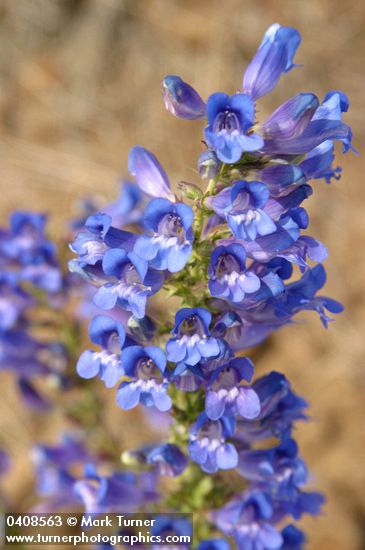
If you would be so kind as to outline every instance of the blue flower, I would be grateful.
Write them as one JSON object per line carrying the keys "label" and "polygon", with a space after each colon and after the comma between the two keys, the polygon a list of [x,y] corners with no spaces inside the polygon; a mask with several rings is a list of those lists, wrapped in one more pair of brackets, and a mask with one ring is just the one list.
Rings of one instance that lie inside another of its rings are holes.
{"label": "blue flower", "polygon": [[220,510],[213,513],[213,520],[217,527],[224,533],[233,537],[237,545],[238,550],[278,550],[282,547],[283,537],[271,523],[275,521],[274,514],[274,506],[268,494],[258,490],[254,490],[247,492],[231,501]]}
{"label": "blue flower", "polygon": [[80,377],[88,379],[97,376],[104,381],[106,387],[110,388],[114,386],[124,373],[121,363],[121,353],[126,338],[125,331],[122,325],[110,317],[102,315],[97,315],[91,322],[89,329],[90,340],[95,344],[101,346],[102,350],[98,352],[89,350],[85,350],[80,357],[77,363],[77,371]]}
{"label": "blue flower", "polygon": [[23,331],[13,329],[9,331],[1,332],[0,335],[1,350],[0,355],[0,370],[10,370],[21,376],[33,377],[35,375],[48,375],[51,371],[47,364],[40,360],[40,353],[46,348],[36,341]]}
{"label": "blue flower", "polygon": [[317,98],[312,94],[298,94],[279,107],[262,125],[260,130],[265,139],[264,152],[273,155],[299,155],[308,153],[319,145],[328,140],[340,140],[343,144],[343,152],[353,149],[351,144],[352,136],[351,129],[342,122],[342,113],[348,110],[348,101],[342,92],[330,92],[325,98],[324,102],[320,106]]}
{"label": "blue flower", "polygon": [[216,154],[213,150],[207,150],[200,154],[198,161],[198,171],[200,176],[204,179],[208,180],[215,177],[217,174],[221,163],[220,162]]}
{"label": "blue flower", "polygon": [[278,439],[283,440],[290,437],[293,427],[295,421],[308,419],[304,411],[308,406],[307,402],[292,391],[290,384],[284,375],[274,371],[255,381],[252,387],[259,397],[261,408],[261,412],[254,422],[243,420],[238,421],[235,437],[246,443],[250,443],[274,437]]}
{"label": "blue flower", "polygon": [[156,271],[148,269],[148,263],[140,258],[133,252],[128,253],[122,249],[111,249],[104,256],[102,265],[105,276],[115,281],[115,282],[110,281],[100,287],[94,297],[94,304],[103,309],[108,310],[118,305],[123,309],[130,311],[138,318],[143,318],[145,313],[147,298],[157,292],[161,287],[163,283],[163,276]]}
{"label": "blue flower", "polygon": [[205,413],[201,413],[195,423],[191,426],[189,444],[188,448],[191,459],[200,465],[203,471],[210,473],[214,473],[221,469],[223,470],[235,468],[238,462],[238,455],[233,443],[227,443],[226,439],[233,436],[235,425],[233,417],[223,417],[216,421],[210,420]]}
{"label": "blue flower", "polygon": [[60,443],[52,446],[39,444],[34,447],[32,451],[32,457],[33,461],[38,468],[47,464],[65,468],[71,466],[75,463],[81,463],[90,458],[83,442],[72,435],[66,434],[61,438]]}
{"label": "blue flower", "polygon": [[162,80],[163,97],[166,109],[176,117],[189,120],[199,119],[204,117],[206,108],[205,103],[195,89],[191,87],[188,83],[184,82],[179,76],[169,75]]}
{"label": "blue flower", "polygon": [[122,181],[120,188],[120,193],[116,200],[103,208],[103,211],[107,214],[112,217],[113,225],[119,228],[121,228],[133,223],[140,223],[142,214],[141,205],[143,198],[143,194],[138,186],[134,183],[127,181]]}
{"label": "blue flower", "polygon": [[332,178],[337,180],[340,179],[342,170],[340,167],[333,168],[332,164],[334,160],[334,143],[330,140],[326,140],[307,154],[304,160],[300,163],[300,167],[303,171],[306,177],[315,179],[324,178],[326,183],[330,183]]}
{"label": "blue flower", "polygon": [[152,477],[148,473],[138,476],[130,472],[122,472],[114,473],[108,476],[98,474],[96,468],[92,465],[86,465],[84,478],[75,482],[73,488],[75,494],[78,498],[83,503],[86,513],[94,513],[112,512],[117,513],[122,509],[130,512],[134,511],[143,504],[156,500],[157,495],[151,486]]}
{"label": "blue flower", "polygon": [[281,532],[283,539],[283,545],[281,550],[303,550],[305,542],[306,542],[306,538],[303,532],[294,525],[288,524]]}
{"label": "blue flower", "polygon": [[286,277],[288,270],[291,276],[292,271],[291,266],[287,269],[288,262],[286,260],[276,256],[274,259],[263,264],[259,262],[253,262],[250,267],[250,271],[260,280],[260,287],[257,291],[246,296],[241,302],[236,304],[237,311],[243,309],[251,309],[261,303],[271,298],[281,294],[284,291],[285,287],[283,280]]}
{"label": "blue flower", "polygon": [[5,331],[13,328],[26,310],[34,305],[34,299],[24,290],[19,285],[16,275],[4,272],[5,273],[0,273],[0,330]]}
{"label": "blue flower", "polygon": [[168,178],[162,167],[154,155],[146,149],[140,146],[136,146],[131,149],[129,155],[128,166],[130,173],[136,177],[137,184],[143,192],[152,197],[163,198],[174,201],[174,196],[171,190]]}
{"label": "blue flower", "polygon": [[289,27],[282,27],[276,23],[269,27],[265,34],[258,50],[245,72],[243,80],[243,90],[248,94],[252,96],[255,100],[271,91],[276,85],[282,73],[290,71],[294,66],[293,59],[301,40],[300,36],[297,30]]}
{"label": "blue flower", "polygon": [[317,291],[325,285],[326,275],[323,265],[319,264],[312,269],[308,269],[303,275],[300,280],[293,282],[286,286],[285,291],[282,295],[273,300],[269,307],[272,306],[276,313],[278,319],[287,319],[300,311],[307,310],[315,310],[319,315],[323,325],[327,328],[328,324],[332,320],[325,311],[327,310],[332,313],[337,314],[343,311],[343,305],[332,299],[322,296],[316,296]]}
{"label": "blue flower", "polygon": [[172,362],[177,363],[181,363],[192,366],[196,365],[201,359],[210,359],[218,356],[221,352],[221,348],[217,339],[211,336],[209,328],[212,316],[208,310],[201,308],[183,308],[178,311],[175,318],[175,323],[173,331],[173,338],[169,339],[166,345],[167,359]]}
{"label": "blue flower", "polygon": [[285,214],[275,223],[275,231],[267,235],[261,236],[257,235],[254,241],[245,241],[244,244],[247,256],[262,262],[266,262],[274,258],[280,252],[286,249],[298,240],[300,233],[300,228],[305,225],[307,220],[305,210],[292,209]]}
{"label": "blue flower", "polygon": [[280,161],[280,162],[267,165],[258,173],[260,180],[268,186],[270,192],[270,196],[277,197],[288,194],[286,193],[291,190],[306,183],[306,179],[307,175],[304,170],[302,164],[300,166]]}
{"label": "blue flower", "polygon": [[48,240],[45,233],[45,226],[47,219],[46,215],[30,212],[15,211],[10,217],[10,230],[0,231],[0,260],[4,273],[7,268],[20,283],[25,282],[50,294],[55,294],[62,290],[63,278],[57,261],[55,244]]}
{"label": "blue flower", "polygon": [[223,337],[233,351],[240,351],[253,346],[265,339],[274,328],[263,322],[255,322],[250,311],[232,310],[225,302],[221,302],[216,306],[223,306],[218,308],[223,311],[216,319],[213,329],[213,334],[218,336]]}
{"label": "blue flower", "polygon": [[249,383],[253,374],[253,364],[249,359],[240,357],[232,360],[224,366],[220,367],[214,371],[210,378],[206,394],[205,411],[209,419],[214,420],[218,420],[224,415],[240,416],[247,419],[254,419],[260,414],[260,402],[256,393],[252,388],[241,385],[242,379]]}
{"label": "blue flower", "polygon": [[122,365],[126,374],[131,380],[122,382],[117,391],[117,402],[120,407],[127,410],[136,407],[139,402],[148,407],[154,406],[161,411],[166,411],[170,409],[172,405],[171,399],[167,393],[168,381],[164,376],[166,365],[166,357],[164,352],[160,348],[152,346],[143,348],[142,346],[130,346],[124,350],[122,357]]}
{"label": "blue flower", "polygon": [[188,462],[187,458],[177,446],[168,443],[152,447],[147,454],[147,464],[157,465],[160,475],[172,477],[181,475],[187,466]]}
{"label": "blue flower", "polygon": [[222,161],[228,163],[233,163],[239,160],[243,152],[250,152],[260,150],[263,146],[263,141],[261,137],[251,131],[254,123],[254,104],[251,98],[247,95],[242,93],[238,93],[231,96],[223,93],[215,93],[208,98],[207,105],[207,112],[208,124],[205,130],[205,137],[209,146],[216,151],[218,158]]}
{"label": "blue flower", "polygon": [[261,130],[265,140],[265,147],[272,147],[278,140],[289,142],[297,137],[306,127],[310,122],[319,106],[319,100],[313,93],[300,93],[291,98],[277,108],[261,126]]}
{"label": "blue flower", "polygon": [[273,448],[262,450],[244,450],[239,453],[239,462],[238,469],[246,479],[256,482],[261,482],[272,487],[276,494],[280,492],[279,486],[285,486],[292,483],[296,485],[303,485],[307,480],[307,469],[304,463],[298,456],[298,448],[296,443],[293,439],[289,438]]}
{"label": "blue flower", "polygon": [[255,240],[258,235],[263,236],[274,233],[277,229],[275,224],[271,218],[263,209],[269,198],[269,189],[265,184],[258,182],[238,181],[230,188],[225,189],[217,195],[209,199],[207,202],[216,213],[221,216],[225,216],[228,224],[232,232],[237,238],[249,241]]}
{"label": "blue flower", "polygon": [[328,254],[327,249],[321,242],[307,235],[303,235],[289,247],[277,253],[276,257],[285,259],[289,262],[299,265],[302,271],[304,271],[310,267],[306,257],[315,262],[321,262],[326,259]]}
{"label": "blue flower", "polygon": [[147,446],[131,451],[126,451],[122,456],[122,461],[127,464],[134,464],[151,465],[156,467],[160,475],[165,476],[173,477],[181,475],[189,462],[187,458],[177,445],[166,443],[165,444],[151,445]]}
{"label": "blue flower", "polygon": [[90,458],[86,449],[83,443],[71,436],[66,435],[58,445],[48,446],[38,444],[31,450],[31,457],[35,471],[37,486],[36,484],[37,493],[45,500],[41,504],[37,506],[37,511],[47,512],[51,512],[63,507],[72,507],[78,504],[78,500],[73,491],[73,486],[76,478],[71,474],[71,470],[75,467],[80,467]]}
{"label": "blue flower", "polygon": [[214,249],[211,255],[210,264],[208,272],[210,277],[209,282],[209,289],[212,296],[224,298],[233,302],[241,302],[244,298],[246,293],[252,293],[258,290],[260,286],[260,279],[252,271],[246,271],[245,265],[246,255],[244,247],[238,243],[233,243],[227,246],[219,246]]}
{"label": "blue flower", "polygon": [[70,246],[71,250],[79,255],[80,262],[89,265],[94,265],[98,262],[103,260],[105,254],[110,248],[117,247],[123,247],[127,249],[129,243],[131,250],[135,239],[134,234],[120,230],[112,226],[112,217],[104,213],[97,213],[88,217],[83,228],[77,235],[75,240]]}
{"label": "blue flower", "polygon": [[201,541],[199,545],[197,550],[230,550],[230,546],[228,542],[226,540],[222,539],[214,539],[210,540],[207,540]]}
{"label": "blue flower", "polygon": [[147,207],[144,213],[144,225],[152,234],[151,236],[147,235],[143,235],[138,238],[134,246],[134,252],[143,259],[148,261],[153,268],[160,270],[168,269],[171,273],[179,271],[184,267],[190,256],[192,251],[193,232],[192,225],[194,218],[193,210],[189,206],[182,203],[175,204],[166,199],[153,199]]}

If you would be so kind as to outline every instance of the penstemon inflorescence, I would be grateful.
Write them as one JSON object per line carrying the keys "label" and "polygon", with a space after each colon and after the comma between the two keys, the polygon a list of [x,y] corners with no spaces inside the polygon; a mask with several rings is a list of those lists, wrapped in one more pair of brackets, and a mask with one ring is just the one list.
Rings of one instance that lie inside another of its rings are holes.
{"label": "penstemon inflorescence", "polygon": [[[312,194],[311,179],[339,179],[341,168],[334,168],[334,141],[341,141],[343,152],[352,149],[350,128],[342,122],[342,113],[348,110],[348,98],[340,91],[330,91],[321,103],[313,93],[300,93],[282,104],[266,121],[256,121],[256,102],[275,87],[282,74],[294,68],[294,56],[301,40],[298,31],[275,24],[268,29],[243,78],[242,90],[232,95],[213,93],[205,103],[196,90],[176,75],[163,79],[163,97],[167,110],[178,118],[190,120],[206,119],[204,137],[206,149],[199,155],[198,170],[204,185],[181,182],[175,195],[168,177],[155,156],[141,145],[131,149],[128,168],[138,185],[126,184],[118,202],[87,218],[70,247],[77,256],[69,262],[69,269],[95,288],[92,305],[99,310],[90,322],[89,333],[93,348],[82,352],[77,362],[77,374],[84,379],[99,377],[108,389],[116,387],[116,402],[123,411],[142,405],[149,421],[170,426],[166,440],[122,453],[122,462],[133,471],[114,471],[108,476],[97,472],[98,463],[78,440],[68,436],[56,447],[37,446],[34,457],[40,485],[50,499],[48,509],[82,502],[89,512],[147,507],[155,511],[194,513],[195,545],[200,550],[302,549],[306,538],[300,529],[290,523],[306,514],[317,515],[324,500],[321,494],[302,490],[309,476],[292,435],[295,423],[306,418],[307,402],[296,394],[285,376],[275,371],[256,378],[252,361],[244,351],[262,343],[274,331],[293,322],[294,315],[306,310],[317,311],[324,326],[343,308],[337,301],[318,294],[327,279],[321,262],[326,258],[326,247],[316,239],[303,233],[310,221],[302,203]],[[63,280],[42,240],[42,261],[26,275],[58,291]],[[18,289],[13,275],[8,274],[0,290],[11,285],[18,304],[14,315],[8,307],[1,338],[9,348],[8,328],[16,323],[28,296]],[[21,218],[15,225],[33,233],[43,226],[39,218]],[[92,463],[81,480],[70,474],[73,464]],[[175,478],[167,484],[163,477]],[[18,337],[25,343],[23,331]],[[167,521],[165,530],[173,529]]]}
{"label": "penstemon inflorescence", "polygon": [[[255,102],[274,88],[282,74],[294,68],[293,59],[301,39],[297,30],[272,24],[244,75],[242,90],[232,95],[213,93],[205,103],[196,90],[177,76],[167,76],[163,81],[163,96],[167,111],[182,119],[208,119],[204,132],[206,150],[199,156],[198,171],[206,185],[202,188],[184,182],[175,196],[167,176],[155,156],[142,146],[133,147],[129,156],[129,170],[143,193],[149,199],[133,231],[113,226],[111,216],[101,213],[91,216],[71,247],[79,256],[70,267],[98,287],[93,300],[100,309],[113,312],[113,318],[99,314],[90,325],[90,338],[101,350],[83,352],[76,368],[83,378],[100,377],[108,388],[120,382],[115,399],[122,409],[132,409],[140,403],[172,416],[171,434],[168,442],[123,454],[141,464],[157,466],[161,475],[179,476],[180,482],[165,501],[170,510],[195,511],[199,548],[228,548],[222,533],[232,539],[240,549],[301,548],[305,535],[293,525],[284,526],[286,516],[299,519],[304,513],[318,514],[324,498],[320,494],[302,491],[308,473],[291,433],[295,421],[306,418],[306,402],[293,392],[285,376],[275,371],[252,382],[254,366],[243,350],[259,344],[275,330],[291,322],[294,315],[303,310],[316,310],[325,326],[330,319],[328,313],[339,313],[342,308],[338,302],[317,294],[325,282],[325,271],[320,263],[326,258],[326,248],[317,240],[301,233],[308,227],[309,218],[301,203],[313,193],[308,180],[339,178],[340,169],[332,167],[335,140],[342,142],[343,153],[351,149],[351,129],[342,122],[342,113],[348,109],[348,98],[339,91],[328,92],[321,104],[313,93],[301,93],[285,102],[264,122],[255,121]],[[160,293],[163,300],[175,296],[171,306],[147,315],[152,296]],[[119,309],[131,313],[125,325],[116,319]],[[170,315],[172,307],[177,307],[173,322]],[[300,273],[292,283],[293,271]]]}

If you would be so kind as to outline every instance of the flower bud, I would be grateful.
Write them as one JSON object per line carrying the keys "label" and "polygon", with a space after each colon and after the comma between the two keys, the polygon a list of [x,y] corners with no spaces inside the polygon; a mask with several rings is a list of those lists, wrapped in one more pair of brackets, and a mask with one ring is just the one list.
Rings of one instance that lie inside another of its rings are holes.
{"label": "flower bud", "polygon": [[215,177],[218,171],[220,164],[220,162],[214,151],[208,150],[202,153],[199,158],[198,163],[198,171],[201,177],[207,180],[211,179]]}
{"label": "flower bud", "polygon": [[190,85],[183,81],[179,76],[169,75],[162,80],[163,95],[163,99],[167,110],[175,116],[179,118],[190,120],[199,119],[205,117],[205,103],[197,92]]}

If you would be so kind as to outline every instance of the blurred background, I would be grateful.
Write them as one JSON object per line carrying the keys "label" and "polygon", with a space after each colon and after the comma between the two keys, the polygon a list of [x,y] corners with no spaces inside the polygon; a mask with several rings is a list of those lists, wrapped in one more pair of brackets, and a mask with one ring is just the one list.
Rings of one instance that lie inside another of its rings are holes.
{"label": "blurred background", "polygon": [[[53,238],[60,238],[78,198],[98,194],[111,199],[117,195],[119,177],[127,175],[126,163],[129,148],[136,143],[147,147],[155,153],[168,172],[172,182],[183,180],[198,182],[194,167],[201,147],[202,123],[179,121],[164,111],[159,84],[165,74],[178,74],[198,89],[204,99],[213,91],[233,92],[241,86],[242,73],[270,23],[276,22],[298,28],[304,40],[295,60],[304,66],[283,77],[276,90],[258,104],[258,119],[263,119],[284,100],[301,91],[315,92],[320,98],[330,89],[341,89],[350,96],[351,107],[345,121],[352,126],[360,157],[350,153],[337,161],[343,168],[343,178],[329,187],[322,181],[314,182],[315,193],[306,205],[311,215],[310,233],[327,244],[330,254],[326,264],[328,273],[327,294],[343,302],[346,310],[326,332],[314,315],[306,317],[306,323],[286,328],[272,337],[257,363],[259,373],[278,368],[288,376],[297,392],[310,400],[312,421],[300,427],[297,436],[312,473],[311,483],[326,493],[328,502],[321,518],[306,520],[310,550],[360,550],[365,548],[365,245],[365,187],[362,180],[365,168],[362,152],[365,136],[365,111],[364,107],[365,3],[360,0],[198,0],[0,0],[0,223],[4,226],[8,214],[13,208],[45,210],[52,214],[50,228]],[[35,425],[28,411],[18,408],[15,392],[4,383],[0,403],[0,442],[14,457],[13,473],[6,481],[8,490],[21,504],[32,476],[25,451],[35,437],[54,442],[56,418],[47,417]],[[126,429],[122,411],[113,411],[117,418],[116,431],[122,446]],[[147,429],[141,424],[138,435]]]}

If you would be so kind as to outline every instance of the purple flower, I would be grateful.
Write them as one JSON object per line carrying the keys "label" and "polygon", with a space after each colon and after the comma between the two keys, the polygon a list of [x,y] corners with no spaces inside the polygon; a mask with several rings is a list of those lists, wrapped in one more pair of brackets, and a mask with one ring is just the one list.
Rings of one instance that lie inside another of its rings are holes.
{"label": "purple flower", "polygon": [[109,476],[100,476],[94,466],[88,465],[85,470],[85,474],[84,478],[75,482],[73,488],[75,494],[83,504],[86,513],[99,513],[112,512],[117,513],[123,510],[130,512],[134,511],[142,505],[155,500],[158,496],[154,488],[155,480],[154,476],[148,473],[143,474],[139,476],[130,472],[122,472],[114,473]]}
{"label": "purple flower", "polygon": [[254,419],[260,414],[260,402],[256,393],[252,388],[246,387],[241,385],[242,379],[249,383],[252,377],[254,368],[252,362],[247,358],[240,357],[232,360],[224,366],[220,367],[214,371],[210,378],[206,395],[205,410],[209,419],[214,420],[218,420],[224,415],[240,416],[247,419]]}
{"label": "purple flower", "polygon": [[342,113],[348,110],[348,101],[344,101],[344,94],[340,92],[330,92],[320,106],[318,100],[313,94],[299,94],[289,100],[277,109],[263,124],[260,130],[264,137],[265,141],[264,151],[268,154],[275,155],[299,155],[308,153],[319,145],[328,140],[338,140],[343,142],[343,152],[347,152],[351,147],[352,132],[350,128],[342,122]]}
{"label": "purple flower", "polygon": [[106,387],[110,388],[114,386],[124,373],[121,363],[121,354],[126,338],[125,331],[122,325],[110,317],[102,315],[98,315],[92,319],[89,329],[90,340],[95,344],[100,346],[103,350],[96,352],[97,351],[86,350],[82,353],[77,363],[77,373],[83,378],[89,379],[98,376],[104,381]]}
{"label": "purple flower", "polygon": [[303,550],[305,542],[306,542],[306,538],[303,532],[293,525],[289,524],[284,528],[281,532],[283,539],[283,545],[281,550]]}
{"label": "purple flower", "polygon": [[173,477],[181,475],[185,469],[188,463],[188,459],[183,453],[177,445],[166,443],[167,444],[151,445],[131,451],[128,451],[121,456],[124,463],[135,463],[145,465],[151,465],[156,467],[159,473],[159,475]]}
{"label": "purple flower", "polygon": [[313,93],[301,93],[288,100],[276,109],[262,125],[261,130],[265,139],[265,147],[270,143],[279,140],[287,140],[288,142],[300,135],[310,122],[319,105],[319,100]]}
{"label": "purple flower", "polygon": [[263,492],[257,490],[244,493],[230,502],[221,509],[212,514],[215,525],[224,533],[233,537],[237,545],[238,550],[278,550],[282,547],[283,537],[272,524],[274,510],[272,502],[269,496]]}
{"label": "purple flower", "polygon": [[206,108],[205,103],[197,92],[190,85],[183,81],[179,76],[169,75],[163,79],[162,83],[163,97],[166,109],[176,117],[189,120],[199,119],[204,117]]}
{"label": "purple flower", "polygon": [[171,190],[169,181],[165,172],[155,156],[145,148],[139,146],[135,146],[131,150],[129,155],[128,166],[130,173],[135,176],[138,185],[143,192],[152,197],[163,198],[174,201],[174,196]]}
{"label": "purple flower", "polygon": [[233,443],[227,443],[226,439],[233,436],[235,425],[233,417],[223,417],[216,421],[210,420],[205,413],[201,413],[195,423],[191,426],[189,444],[188,448],[191,459],[200,465],[203,471],[210,473],[214,473],[221,469],[223,470],[235,468],[238,462],[238,455]]}
{"label": "purple flower", "polygon": [[52,446],[38,445],[33,448],[31,454],[31,458],[34,465],[37,482],[37,491],[40,497],[44,499],[41,503],[37,505],[36,510],[40,512],[51,512],[64,507],[73,507],[77,506],[79,502],[73,491],[73,486],[76,478],[71,473],[72,468],[82,466],[90,457],[83,443],[74,437],[69,435],[65,435],[59,445]]}
{"label": "purple flower", "polygon": [[117,391],[117,402],[120,407],[127,410],[136,407],[139,402],[148,407],[154,406],[161,411],[166,411],[170,409],[172,405],[171,399],[167,393],[168,381],[164,376],[166,365],[166,357],[164,352],[160,348],[152,346],[143,348],[142,346],[130,346],[124,350],[122,357],[122,366],[126,375],[131,379],[128,381],[122,382]]}
{"label": "purple flower", "polygon": [[200,176],[204,179],[208,180],[215,177],[217,175],[220,164],[220,162],[215,152],[211,150],[207,150],[202,153],[199,157],[198,162],[198,171]]}
{"label": "purple flower", "polygon": [[172,477],[181,475],[187,466],[188,462],[187,458],[177,446],[172,444],[167,443],[162,445],[156,446],[151,448],[147,455],[147,463],[157,465],[160,475]]}
{"label": "purple flower", "polygon": [[276,222],[274,232],[263,236],[257,235],[254,241],[245,241],[244,244],[247,256],[261,262],[266,262],[270,260],[283,250],[287,249],[291,245],[296,242],[300,235],[300,231],[302,222],[305,221],[305,211],[301,210],[300,214],[304,214],[302,219],[295,214],[299,213],[294,210],[290,210],[287,214],[285,214]]}
{"label": "purple flower", "polygon": [[187,365],[193,366],[203,359],[210,359],[218,356],[221,352],[221,348],[217,339],[211,336],[209,328],[212,316],[208,310],[201,308],[183,308],[178,311],[176,315],[174,328],[172,333],[173,337],[169,339],[166,345],[167,359],[172,362],[177,363],[183,363]]}
{"label": "purple flower", "polygon": [[210,148],[214,150],[221,161],[228,163],[233,163],[239,160],[243,152],[250,152],[260,150],[263,146],[263,141],[261,137],[251,131],[254,123],[254,104],[251,98],[247,94],[240,93],[230,96],[223,93],[215,93],[208,98],[207,105],[207,112],[208,124],[205,130],[205,137]]}
{"label": "purple flower", "polygon": [[268,186],[271,197],[279,197],[306,183],[306,175],[302,167],[303,163],[299,166],[281,161],[277,163],[270,164],[262,169],[258,174],[260,180]]}
{"label": "purple flower", "polygon": [[138,186],[134,183],[127,181],[122,181],[119,195],[115,201],[107,205],[102,210],[111,217],[114,226],[121,228],[133,223],[140,223],[142,212],[141,208],[143,200],[143,194]]}
{"label": "purple flower", "polygon": [[14,269],[16,265],[16,277],[19,282],[26,282],[48,293],[53,294],[62,290],[63,280],[56,257],[56,246],[45,236],[45,225],[47,220],[46,215],[29,212],[15,211],[10,218],[10,230],[0,231],[0,264],[4,272],[8,267],[15,277]]}
{"label": "purple flower", "polygon": [[246,271],[245,263],[246,257],[245,248],[238,243],[233,243],[227,246],[219,246],[214,249],[211,255],[209,270],[209,290],[213,296],[223,298],[233,302],[241,302],[244,298],[246,293],[250,294],[258,290],[260,286],[260,279],[252,271]]}
{"label": "purple flower", "polygon": [[290,71],[294,66],[293,59],[301,40],[300,36],[297,30],[289,27],[282,27],[276,23],[267,30],[257,52],[245,72],[243,80],[243,90],[250,95],[256,100],[271,91],[276,85],[282,73]]}
{"label": "purple flower", "polygon": [[187,205],[180,203],[175,204],[166,199],[154,199],[149,204],[144,213],[144,226],[151,232],[151,236],[147,235],[143,235],[138,238],[134,246],[134,252],[143,259],[148,261],[153,268],[160,270],[168,270],[173,273],[179,271],[184,267],[190,256],[192,251],[193,234],[192,225],[194,218],[193,210]]}
{"label": "purple flower", "polygon": [[216,214],[226,217],[229,226],[232,232],[237,238],[249,241],[255,240],[258,235],[263,236],[276,232],[276,226],[272,219],[263,209],[269,198],[269,190],[267,186],[260,182],[237,181],[231,188],[226,188],[217,195],[207,201]]}
{"label": "purple flower", "polygon": [[122,249],[111,249],[105,254],[102,265],[104,274],[110,281],[100,287],[94,297],[94,302],[96,306],[106,310],[112,309],[116,305],[120,306],[121,308],[131,312],[138,318],[143,318],[145,314],[146,305],[148,297],[156,293],[161,287],[163,283],[163,276],[156,271],[148,269],[148,263],[140,258],[133,252],[128,253]]}
{"label": "purple flower", "polygon": [[279,492],[278,487],[293,483],[296,485],[303,485],[307,480],[307,469],[304,463],[298,456],[298,448],[296,442],[289,437],[277,446],[273,448],[261,450],[244,450],[239,453],[239,461],[238,468],[241,474],[247,479],[254,482],[260,482],[272,487],[276,494]]}
{"label": "purple flower", "polygon": [[105,254],[110,248],[117,247],[123,247],[129,250],[132,248],[135,237],[132,233],[120,230],[112,226],[112,217],[104,213],[97,213],[88,217],[82,230],[77,235],[75,240],[70,246],[72,251],[79,255],[80,261],[88,265],[94,265],[98,262],[103,260]]}
{"label": "purple flower", "polygon": [[333,168],[332,164],[334,160],[334,143],[330,140],[326,140],[307,154],[304,160],[300,163],[300,167],[303,171],[306,177],[315,179],[324,178],[326,183],[330,183],[332,178],[337,180],[340,179],[342,170],[340,167]]}
{"label": "purple flower", "polygon": [[239,420],[237,424],[237,430],[234,437],[246,444],[274,437],[278,439],[283,440],[290,437],[293,427],[295,421],[308,419],[304,411],[308,406],[307,402],[292,391],[290,384],[283,374],[272,372],[271,373],[255,381],[252,386],[254,390],[259,397],[261,408],[259,416],[252,422],[245,420]]}
{"label": "purple flower", "polygon": [[27,309],[35,305],[35,300],[24,290],[19,285],[16,275],[9,273],[0,273],[0,331],[6,331],[15,327],[21,316],[25,313]]}
{"label": "purple flower", "polygon": [[213,539],[211,540],[207,540],[201,541],[199,545],[197,550],[230,550],[231,547],[227,541],[223,539]]}

